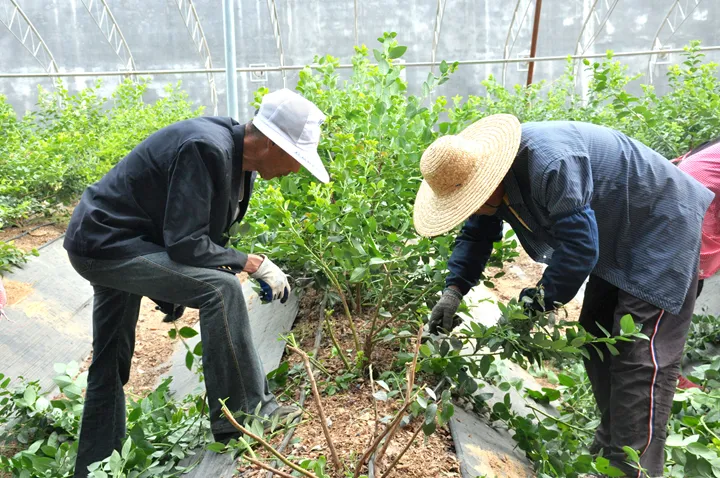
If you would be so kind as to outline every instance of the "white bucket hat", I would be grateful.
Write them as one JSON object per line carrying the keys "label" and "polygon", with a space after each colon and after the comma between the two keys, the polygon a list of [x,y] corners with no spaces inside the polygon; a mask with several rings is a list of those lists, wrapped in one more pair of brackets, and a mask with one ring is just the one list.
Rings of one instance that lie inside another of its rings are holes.
{"label": "white bucket hat", "polygon": [[322,162],[317,150],[321,132],[321,125],[326,117],[314,104],[300,95],[288,89],[281,89],[264,96],[258,112],[252,122],[262,133],[296,160],[321,182],[325,183],[329,182],[329,175]]}

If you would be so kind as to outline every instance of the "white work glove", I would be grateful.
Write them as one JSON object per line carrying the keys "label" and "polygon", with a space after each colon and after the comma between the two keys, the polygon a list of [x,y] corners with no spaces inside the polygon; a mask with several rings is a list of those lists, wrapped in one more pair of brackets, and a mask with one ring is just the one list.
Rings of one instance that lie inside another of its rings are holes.
{"label": "white work glove", "polygon": [[270,259],[263,255],[263,260],[257,271],[249,276],[259,282],[263,293],[261,299],[269,302],[277,299],[281,299],[281,304],[287,301],[291,289],[286,275],[282,270],[273,263]]}

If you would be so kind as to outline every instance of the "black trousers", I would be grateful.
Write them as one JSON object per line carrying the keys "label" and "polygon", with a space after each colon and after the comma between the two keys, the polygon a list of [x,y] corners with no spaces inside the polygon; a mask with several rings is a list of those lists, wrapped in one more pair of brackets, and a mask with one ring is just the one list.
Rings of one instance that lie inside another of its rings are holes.
{"label": "black trousers", "polygon": [[603,360],[592,347],[587,348],[591,359],[584,362],[601,416],[601,422],[596,431],[593,447],[610,460],[612,465],[624,471],[628,476],[641,478],[645,476],[627,464],[623,446],[628,446],[640,452],[642,468],[647,469],[649,477],[663,477],[666,428],[676,387],[683,351],[692,317],[698,284],[696,279],[691,285],[680,313],[675,315],[637,298],[599,278],[591,275],[586,289],[579,323],[589,332],[600,337],[605,336],[596,324],[600,324],[614,335],[619,335],[621,318],[629,313],[651,341],[618,342],[619,355],[613,357],[606,348],[599,346],[604,355]]}

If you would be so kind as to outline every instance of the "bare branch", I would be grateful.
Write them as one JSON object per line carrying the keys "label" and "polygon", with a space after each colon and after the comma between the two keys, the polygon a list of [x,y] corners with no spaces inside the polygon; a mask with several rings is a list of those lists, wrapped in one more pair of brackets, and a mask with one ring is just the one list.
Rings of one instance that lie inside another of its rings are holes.
{"label": "bare branch", "polygon": [[355,470],[353,478],[358,478],[362,468],[367,462],[373,452],[389,432],[393,428],[401,421],[403,415],[417,396],[416,394],[409,400],[408,400],[398,412],[396,416],[393,420],[368,448],[355,466]]}
{"label": "bare branch", "polygon": [[342,470],[342,465],[338,456],[327,425],[327,422],[322,402],[312,370],[312,369],[308,355],[303,351],[297,348],[288,345],[289,349],[302,357],[307,374],[318,410],[322,428],[330,451],[333,463],[338,471]]}
{"label": "bare branch", "polygon": [[254,434],[238,423],[226,405],[221,401],[223,413],[230,422],[237,430],[253,439],[275,456],[286,465],[309,478],[318,478],[314,474],[292,463],[279,452],[271,445],[262,438]]}
{"label": "bare branch", "polygon": [[277,475],[283,478],[296,478],[291,475],[275,468],[271,466],[247,456],[243,454],[242,458],[246,460],[252,464],[266,470],[272,475]]}
{"label": "bare branch", "polygon": [[[415,382],[415,376],[422,336],[423,328],[419,327],[417,334],[414,354],[413,359],[407,371],[407,379],[406,404],[407,407],[411,401],[410,399]],[[379,465],[386,452],[388,447],[396,432],[400,422],[398,421],[392,429],[391,429],[387,439],[376,455],[376,460]]]}
{"label": "bare branch", "polygon": [[422,430],[422,425],[420,425],[409,441],[403,449],[384,473],[381,478],[387,478],[391,473],[400,460],[408,450]]}

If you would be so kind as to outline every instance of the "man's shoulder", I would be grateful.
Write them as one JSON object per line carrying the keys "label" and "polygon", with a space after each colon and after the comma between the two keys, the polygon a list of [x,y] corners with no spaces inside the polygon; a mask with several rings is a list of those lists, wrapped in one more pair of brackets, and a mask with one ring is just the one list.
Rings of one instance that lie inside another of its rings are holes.
{"label": "man's shoulder", "polygon": [[233,129],[233,123],[230,118],[222,117],[216,117],[202,116],[179,121],[163,129],[168,132],[172,132],[177,134],[185,140],[180,142],[190,141],[211,141],[230,136]]}

